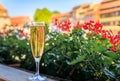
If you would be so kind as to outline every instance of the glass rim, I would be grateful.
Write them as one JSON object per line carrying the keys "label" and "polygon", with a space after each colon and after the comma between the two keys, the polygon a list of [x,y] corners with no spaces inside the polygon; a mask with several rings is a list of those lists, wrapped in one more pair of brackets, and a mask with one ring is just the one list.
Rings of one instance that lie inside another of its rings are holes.
{"label": "glass rim", "polygon": [[29,22],[24,25],[31,27],[32,26],[45,26],[45,22],[43,21],[38,22],[37,20],[37,22],[35,21],[31,22]]}

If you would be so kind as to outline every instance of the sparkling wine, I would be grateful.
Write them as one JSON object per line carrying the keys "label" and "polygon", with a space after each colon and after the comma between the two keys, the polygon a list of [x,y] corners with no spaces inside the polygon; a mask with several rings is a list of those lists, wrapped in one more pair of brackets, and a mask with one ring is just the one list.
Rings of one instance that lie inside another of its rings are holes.
{"label": "sparkling wine", "polygon": [[31,26],[30,29],[30,41],[32,52],[34,58],[40,58],[41,59],[43,52],[44,48],[45,36],[45,27],[43,26]]}

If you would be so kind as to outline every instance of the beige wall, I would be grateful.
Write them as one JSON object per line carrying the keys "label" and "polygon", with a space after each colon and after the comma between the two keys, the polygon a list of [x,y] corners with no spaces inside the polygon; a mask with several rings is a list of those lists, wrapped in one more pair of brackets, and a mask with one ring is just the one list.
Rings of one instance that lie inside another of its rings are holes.
{"label": "beige wall", "polygon": [[103,26],[103,29],[107,30],[111,30],[112,31],[114,35],[118,33],[120,30],[120,26]]}
{"label": "beige wall", "polygon": [[11,25],[10,19],[8,18],[1,17],[0,20],[0,29],[4,27],[6,25]]}
{"label": "beige wall", "polygon": [[85,12],[89,9],[87,8],[82,8],[89,5],[86,4],[84,4],[82,5],[76,9],[76,15],[75,13],[76,19],[81,19],[85,16]]}
{"label": "beige wall", "polygon": [[[103,2],[101,2],[100,7],[100,16],[101,16],[100,20],[103,25],[112,25],[110,26],[115,25],[116,25],[120,24],[120,0],[103,0]],[[106,1],[108,2],[105,2]],[[116,15],[116,13],[117,13],[117,14]]]}
{"label": "beige wall", "polygon": [[103,22],[107,22],[116,21],[120,21],[120,16],[113,16],[113,17],[101,18],[100,21]]}
{"label": "beige wall", "polygon": [[[82,22],[86,21],[87,17],[88,19],[90,18],[86,16],[89,15],[91,16],[92,15],[93,15],[92,19],[94,17],[95,13],[94,15],[94,11],[96,11],[96,5],[95,7],[96,3],[91,3],[89,4],[83,4],[78,7],[74,9],[73,9],[75,16],[76,20],[80,20],[80,22]],[[91,12],[87,10],[89,10],[92,9],[94,10]]]}
{"label": "beige wall", "polygon": [[[102,1],[101,4],[100,9],[107,9],[99,12],[102,14],[107,13],[108,13],[120,10],[120,8],[108,9],[105,8],[109,8],[117,6],[120,6],[120,0],[111,0],[111,2],[105,3],[103,5]],[[105,0],[103,0],[103,1],[104,1]]]}
{"label": "beige wall", "polygon": [[6,26],[4,25],[11,25],[11,24],[10,18],[7,11],[4,7],[4,6],[0,4],[0,30],[4,27]]}

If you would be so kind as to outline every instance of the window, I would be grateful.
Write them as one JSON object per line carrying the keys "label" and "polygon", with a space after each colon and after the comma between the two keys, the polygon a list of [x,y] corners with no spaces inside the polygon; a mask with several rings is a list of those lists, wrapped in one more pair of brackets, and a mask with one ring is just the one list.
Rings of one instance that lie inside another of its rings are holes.
{"label": "window", "polygon": [[83,12],[78,13],[81,15],[82,15],[85,13]]}
{"label": "window", "polygon": [[120,24],[120,21],[118,21],[118,24]]}
{"label": "window", "polygon": [[113,21],[113,25],[116,25],[116,23],[117,22]]}
{"label": "window", "polygon": [[111,7],[102,9],[99,9],[102,11],[112,9],[116,8],[120,8],[120,6],[115,6]]}
{"label": "window", "polygon": [[116,11],[115,14],[115,16],[119,16],[120,15],[120,11]]}
{"label": "window", "polygon": [[83,9],[89,8],[89,5],[86,5],[88,6],[83,7]]}
{"label": "window", "polygon": [[110,25],[110,22],[102,22],[103,25]]}
{"label": "window", "polygon": [[105,14],[101,14],[101,18],[111,17],[115,16],[119,16],[120,15],[120,11],[116,11],[118,12],[107,13]]}
{"label": "window", "polygon": [[106,16],[103,14],[101,14],[101,18],[104,18]]}
{"label": "window", "polygon": [[116,0],[110,0],[108,1],[102,2],[101,4],[109,3],[114,1],[118,1]]}
{"label": "window", "polygon": [[90,10],[87,11],[89,12],[94,11],[92,10],[94,9],[90,9]]}
{"label": "window", "polygon": [[91,14],[90,15],[86,15],[85,18],[86,19],[93,18],[95,16]]}

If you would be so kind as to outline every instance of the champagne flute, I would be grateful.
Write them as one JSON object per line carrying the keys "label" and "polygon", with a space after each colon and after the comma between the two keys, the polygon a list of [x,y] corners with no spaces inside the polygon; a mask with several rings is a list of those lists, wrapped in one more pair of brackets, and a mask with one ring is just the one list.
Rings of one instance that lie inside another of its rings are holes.
{"label": "champagne flute", "polygon": [[47,78],[40,76],[39,71],[39,63],[42,57],[44,48],[45,38],[45,23],[43,22],[32,22],[30,25],[30,43],[33,57],[34,57],[36,64],[36,72],[34,76],[28,79],[31,81],[43,81]]}

